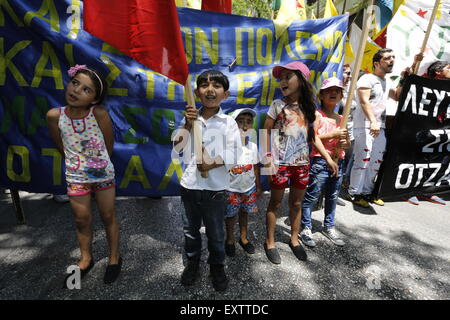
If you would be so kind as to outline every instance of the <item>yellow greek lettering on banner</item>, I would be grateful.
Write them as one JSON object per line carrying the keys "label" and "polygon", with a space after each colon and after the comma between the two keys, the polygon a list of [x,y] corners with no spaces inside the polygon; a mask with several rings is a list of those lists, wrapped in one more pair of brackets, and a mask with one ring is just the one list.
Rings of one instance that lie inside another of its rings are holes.
{"label": "yellow greek lettering on banner", "polygon": [[52,173],[53,179],[53,185],[61,185],[62,183],[62,177],[61,173],[62,167],[62,156],[60,152],[57,149],[53,148],[42,148],[42,152],[41,150],[43,156],[49,156],[53,158],[52,166],[53,170],[52,169],[53,175]]}
{"label": "yellow greek lettering on banner", "polygon": [[32,41],[28,40],[19,41],[4,55],[4,39],[2,36],[0,39],[0,86],[5,85],[6,75],[6,69],[8,68],[13,76],[20,86],[29,86],[22,75],[12,61],[15,55],[24,49],[29,45],[30,45]]}
{"label": "yellow greek lettering on banner", "polygon": [[191,28],[187,27],[181,27],[180,29],[183,34],[184,34],[185,38],[185,47],[187,64],[189,64],[192,62],[193,56],[193,33]]}
{"label": "yellow greek lettering on banner", "polygon": [[250,98],[244,97],[245,92],[245,88],[252,88],[253,86],[253,81],[248,81],[244,80],[244,78],[250,76],[254,78],[258,78],[258,73],[254,72],[250,72],[252,73],[246,73],[238,74],[236,75],[238,90],[236,99],[236,103],[239,104],[256,104],[257,99],[255,98]]}
{"label": "yellow greek lettering on banner", "polygon": [[[51,44],[47,41],[43,41],[43,52],[36,65],[35,70],[35,75],[30,86],[35,87],[39,87],[42,77],[50,77],[54,79],[55,89],[64,89],[61,70],[58,58]],[[45,66],[48,64],[49,58],[52,66],[51,69],[45,69]]]}
{"label": "yellow greek lettering on banner", "polygon": [[210,62],[208,61],[203,61],[203,48],[204,48],[210,60],[213,65],[217,64],[219,59],[219,37],[218,28],[211,28],[211,32],[212,38],[210,43],[208,37],[204,31],[200,28],[196,26],[195,31],[196,64],[202,64]]}
{"label": "yellow greek lettering on banner", "polygon": [[137,71],[145,74],[147,79],[146,84],[146,98],[149,99],[153,99],[154,97],[155,82],[154,78],[154,74],[155,72],[149,70],[145,70],[141,68],[137,68]]}
{"label": "yellow greek lettering on banner", "polygon": [[[272,56],[272,39],[273,35],[272,31],[268,28],[258,28],[257,30],[256,53],[256,59],[258,64],[261,65],[270,65],[272,62],[273,57]],[[264,41],[264,37],[266,40],[266,44],[265,48],[266,54],[267,55],[263,56],[263,48],[262,46]]]}
{"label": "yellow greek lettering on banner", "polygon": [[286,32],[282,34],[282,35],[279,39],[276,51],[275,59],[275,63],[278,64],[280,63],[280,60],[283,49],[285,49],[289,57],[293,60],[298,60],[299,58],[293,52],[290,46],[289,37],[288,33]]}
{"label": "yellow greek lettering on banner", "polygon": [[158,188],[159,189],[161,190],[166,188],[172,177],[175,172],[176,174],[179,182],[181,180],[182,176],[182,171],[181,164],[179,159],[174,158],[168,168]]}
{"label": "yellow greek lettering on banner", "polygon": [[[30,166],[29,155],[29,151],[27,147],[23,146],[13,145],[9,145],[7,152],[7,167],[6,172],[8,177],[11,181],[18,182],[30,182],[31,180]],[[13,166],[14,158],[20,159],[22,171],[23,172],[19,173],[15,172]]]}
{"label": "yellow greek lettering on banner", "polygon": [[[236,65],[255,65],[254,58],[254,28],[243,28],[237,27],[239,28],[235,28],[236,54]],[[244,34],[247,34],[247,53],[248,61],[246,62],[243,61],[244,51],[243,46],[245,45],[245,41],[243,40]]]}
{"label": "yellow greek lettering on banner", "polygon": [[106,80],[109,86],[108,90],[108,94],[112,95],[123,96],[128,96],[128,89],[126,88],[113,88],[112,85],[115,79],[122,73],[120,69],[116,66],[108,56],[104,54],[103,54],[99,57],[102,61],[108,68],[111,71],[106,78]]}
{"label": "yellow greek lettering on banner", "polygon": [[[131,157],[124,174],[122,182],[120,184],[119,188],[127,188],[130,182],[133,181],[140,182],[143,188],[150,189],[151,187],[144,170],[142,162],[140,156],[136,155],[131,156]],[[133,173],[136,172],[136,174]]]}
{"label": "yellow greek lettering on banner", "polygon": [[[54,3],[53,0],[43,0],[41,7],[37,12],[28,11],[25,15],[24,19],[26,26],[30,26],[32,18],[38,18],[49,23],[51,27],[51,31],[57,32],[59,33],[60,31],[59,16]],[[50,19],[44,17],[50,13]]]}
{"label": "yellow greek lettering on banner", "polygon": [[1,27],[5,26],[5,17],[3,12],[3,8],[4,8],[14,22],[18,27],[23,27],[24,25],[22,21],[20,19],[16,14],[9,3],[5,0],[0,0],[0,25]]}

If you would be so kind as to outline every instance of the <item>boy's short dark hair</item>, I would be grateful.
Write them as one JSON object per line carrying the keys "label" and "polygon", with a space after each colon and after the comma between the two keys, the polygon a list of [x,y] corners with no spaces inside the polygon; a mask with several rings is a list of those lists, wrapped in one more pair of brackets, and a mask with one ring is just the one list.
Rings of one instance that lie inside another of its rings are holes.
{"label": "boy's short dark hair", "polygon": [[393,50],[389,48],[384,48],[379,50],[374,54],[374,55],[372,59],[373,67],[375,69],[374,63],[377,62],[379,62],[382,58],[384,53],[389,52],[393,52]]}
{"label": "boy's short dark hair", "polygon": [[216,82],[221,84],[223,87],[225,92],[229,90],[229,81],[228,77],[221,72],[220,71],[211,69],[203,72],[199,75],[196,81],[197,88],[199,88],[201,84],[205,83],[203,82],[208,82],[208,79]]}
{"label": "boy's short dark hair", "polygon": [[429,78],[435,78],[437,74],[435,73],[442,71],[448,64],[448,62],[444,61],[437,61],[433,63],[428,67],[427,72]]}

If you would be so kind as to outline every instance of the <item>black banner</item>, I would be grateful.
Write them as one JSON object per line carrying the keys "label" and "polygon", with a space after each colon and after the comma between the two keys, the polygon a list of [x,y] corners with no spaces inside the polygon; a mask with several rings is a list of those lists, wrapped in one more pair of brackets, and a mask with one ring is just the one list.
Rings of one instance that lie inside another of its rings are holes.
{"label": "black banner", "polygon": [[376,182],[376,189],[380,198],[386,199],[403,196],[407,197],[424,193],[450,193],[450,80],[437,80],[411,75],[406,79],[392,128],[388,138],[387,151]]}

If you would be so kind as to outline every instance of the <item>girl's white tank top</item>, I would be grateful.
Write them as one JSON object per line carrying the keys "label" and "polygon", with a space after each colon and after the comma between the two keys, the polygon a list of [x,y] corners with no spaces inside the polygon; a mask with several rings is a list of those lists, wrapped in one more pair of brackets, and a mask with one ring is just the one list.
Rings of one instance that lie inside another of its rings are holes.
{"label": "girl's white tank top", "polygon": [[107,151],[103,135],[93,113],[95,106],[90,108],[88,115],[82,118],[72,118],[67,114],[66,107],[59,107],[60,115],[58,124],[64,148],[66,171],[66,181],[72,183],[95,183],[110,180],[114,178],[114,168]]}

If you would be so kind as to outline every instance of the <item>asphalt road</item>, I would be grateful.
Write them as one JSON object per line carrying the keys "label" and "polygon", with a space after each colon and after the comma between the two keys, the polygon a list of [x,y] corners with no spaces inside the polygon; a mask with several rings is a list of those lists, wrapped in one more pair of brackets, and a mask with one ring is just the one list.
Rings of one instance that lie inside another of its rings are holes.
{"label": "asphalt road", "polygon": [[182,248],[183,244],[181,213],[183,209],[179,197],[165,197],[159,200],[142,197],[117,197],[117,212],[121,226],[121,250],[124,261],[121,277],[112,285],[104,285],[102,281],[107,262],[107,250],[105,234],[97,211],[95,211],[93,253],[97,264],[83,281],[81,290],[61,289],[67,266],[77,263],[79,255],[70,205],[54,203],[50,195],[20,192],[27,221],[27,225],[17,225],[14,210],[9,195],[0,193],[0,299],[49,299],[76,300],[80,299],[105,300],[131,299],[168,300],[297,300],[301,299],[340,300],[368,299],[372,300],[425,299],[449,300],[450,293],[450,200],[445,206],[422,201],[418,207],[401,201],[388,203],[383,207],[376,206],[372,209],[358,209],[349,202],[337,209],[336,226],[346,242],[346,246],[341,248],[335,246],[320,233],[323,217],[322,210],[313,212],[313,234],[318,246],[314,249],[307,249],[308,262],[301,262],[296,259],[288,246],[289,228],[286,196],[277,223],[276,237],[282,260],[281,265],[273,265],[267,259],[262,246],[265,234],[265,210],[269,196],[268,192],[257,202],[262,212],[249,218],[250,239],[257,245],[257,252],[248,256],[238,244],[236,257],[226,259],[226,271],[230,279],[229,288],[224,294],[215,292],[208,277],[206,240],[205,236],[201,268],[203,272],[197,284],[188,288],[182,286],[179,279],[183,268]]}

